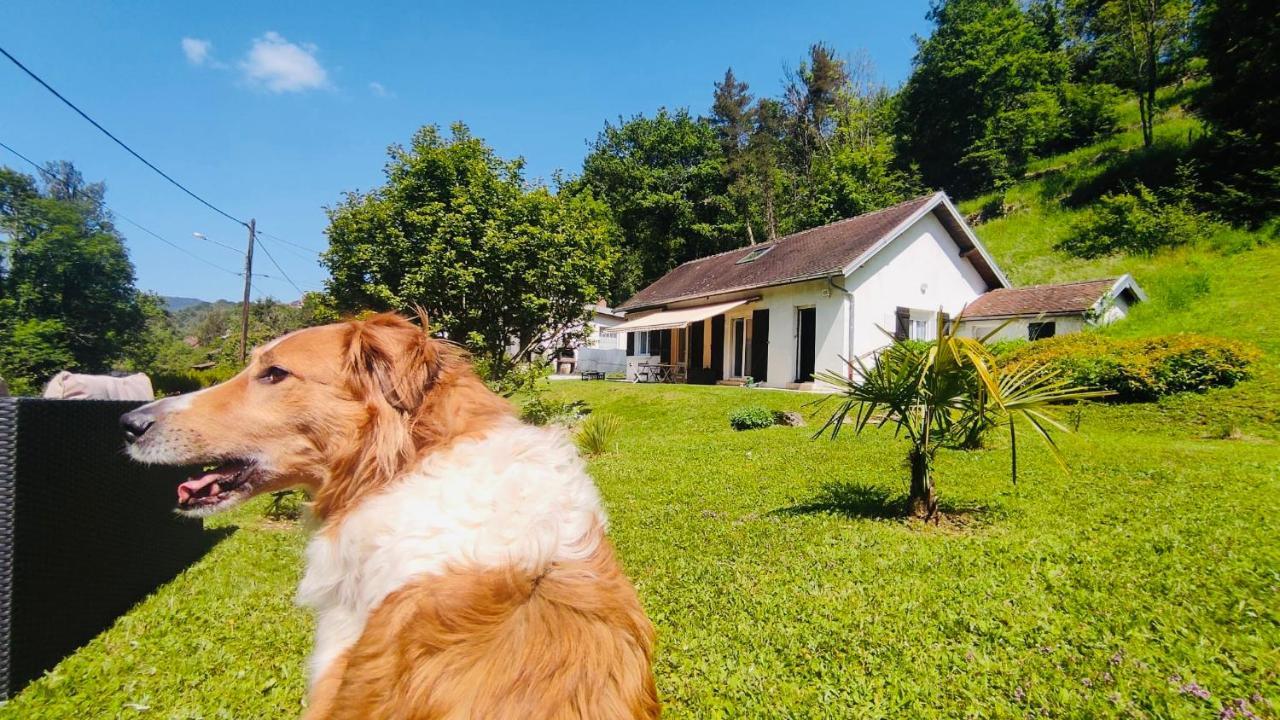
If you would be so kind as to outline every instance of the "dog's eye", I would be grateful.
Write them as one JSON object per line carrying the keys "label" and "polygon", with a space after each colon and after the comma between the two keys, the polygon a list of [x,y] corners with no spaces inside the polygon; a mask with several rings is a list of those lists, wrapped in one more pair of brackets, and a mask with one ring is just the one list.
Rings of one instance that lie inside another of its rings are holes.
{"label": "dog's eye", "polygon": [[285,369],[278,366],[271,366],[264,371],[259,377],[260,380],[268,384],[275,384],[280,382],[289,377],[290,373]]}

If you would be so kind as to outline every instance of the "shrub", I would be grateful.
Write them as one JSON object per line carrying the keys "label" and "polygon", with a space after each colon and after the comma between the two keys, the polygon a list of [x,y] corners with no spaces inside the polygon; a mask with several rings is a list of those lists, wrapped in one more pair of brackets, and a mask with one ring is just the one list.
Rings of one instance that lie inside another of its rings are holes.
{"label": "shrub", "polygon": [[588,456],[595,456],[608,452],[615,445],[616,437],[622,426],[621,420],[615,416],[605,415],[592,415],[583,423],[576,436],[577,443],[582,453]]}
{"label": "shrub", "polygon": [[1178,392],[1192,391],[1201,392],[1213,387],[1231,386],[1249,376],[1249,365],[1261,355],[1257,349],[1243,343],[1219,338],[1187,334],[1128,339],[1120,339],[1097,333],[1079,333],[1038,341],[1008,354],[1000,359],[1002,365],[1011,369],[1033,365],[1047,365],[1062,370],[1076,385],[1114,391],[1113,399],[1121,401],[1147,401]]}
{"label": "shrub", "polygon": [[218,366],[208,370],[172,372],[161,370],[148,373],[154,390],[158,396],[166,396],[192,392],[215,385],[229,379],[240,371],[234,367]]}
{"label": "shrub", "polygon": [[1189,244],[1205,231],[1208,224],[1205,217],[1195,212],[1187,201],[1165,202],[1142,183],[1137,183],[1133,193],[1116,193],[1104,195],[1075,227],[1072,235],[1060,243],[1057,248],[1079,257],[1090,258],[1121,252],[1150,254],[1162,248]]}
{"label": "shrub", "polygon": [[771,427],[774,423],[774,414],[771,410],[757,406],[736,409],[729,414],[730,426],[739,431]]}
{"label": "shrub", "polygon": [[540,391],[523,404],[521,411],[521,419],[529,424],[542,426],[554,423],[570,424],[589,414],[589,409],[586,403],[580,400],[568,401],[549,399]]}

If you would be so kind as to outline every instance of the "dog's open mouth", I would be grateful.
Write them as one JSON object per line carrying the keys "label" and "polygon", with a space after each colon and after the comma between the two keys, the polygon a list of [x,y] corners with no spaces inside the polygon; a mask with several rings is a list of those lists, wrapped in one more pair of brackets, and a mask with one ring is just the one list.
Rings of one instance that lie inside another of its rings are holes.
{"label": "dog's open mouth", "polygon": [[258,475],[256,463],[244,460],[229,460],[207,465],[198,473],[179,485],[177,489],[178,508],[182,510],[211,509],[251,493]]}

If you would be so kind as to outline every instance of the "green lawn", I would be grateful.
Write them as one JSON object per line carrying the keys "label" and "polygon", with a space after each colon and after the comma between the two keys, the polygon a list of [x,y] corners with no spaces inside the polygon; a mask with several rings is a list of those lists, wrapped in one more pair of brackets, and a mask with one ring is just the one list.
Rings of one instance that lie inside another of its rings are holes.
{"label": "green lawn", "polygon": [[[943,454],[939,469],[943,504],[965,520],[960,528],[919,527],[886,516],[887,499],[903,491],[902,444],[887,433],[811,442],[808,430],[783,428],[738,433],[728,429],[727,412],[748,402],[796,410],[808,396],[742,389],[569,382],[554,391],[624,420],[620,450],[591,462],[612,514],[612,534],[661,636],[656,674],[669,717],[1026,717],[1109,717],[1212,718],[1223,701],[1260,694],[1280,704],[1280,451],[1267,427],[1251,426],[1244,440],[1213,440],[1191,415],[1167,422],[1159,406],[1089,407],[1079,436],[1066,440],[1075,473],[1061,475],[1044,452],[1028,444],[1020,484],[1012,486],[1002,450]],[[236,718],[290,716],[300,709],[310,622],[289,604],[300,564],[303,531],[265,522],[258,502],[225,520],[241,528],[204,559],[0,711],[2,718],[75,717]],[[1180,691],[1190,681],[1209,689],[1208,701]]]}

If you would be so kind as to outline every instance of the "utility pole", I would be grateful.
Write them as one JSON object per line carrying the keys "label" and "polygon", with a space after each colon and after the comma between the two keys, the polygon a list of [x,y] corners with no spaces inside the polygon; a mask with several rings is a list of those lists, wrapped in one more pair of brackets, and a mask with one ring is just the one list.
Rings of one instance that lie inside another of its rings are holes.
{"label": "utility pole", "polygon": [[253,254],[255,241],[255,235],[256,221],[252,217],[248,223],[248,244],[245,257],[244,288],[242,307],[242,320],[240,350],[240,358],[242,366],[246,363],[247,353],[249,309],[251,286]]}

